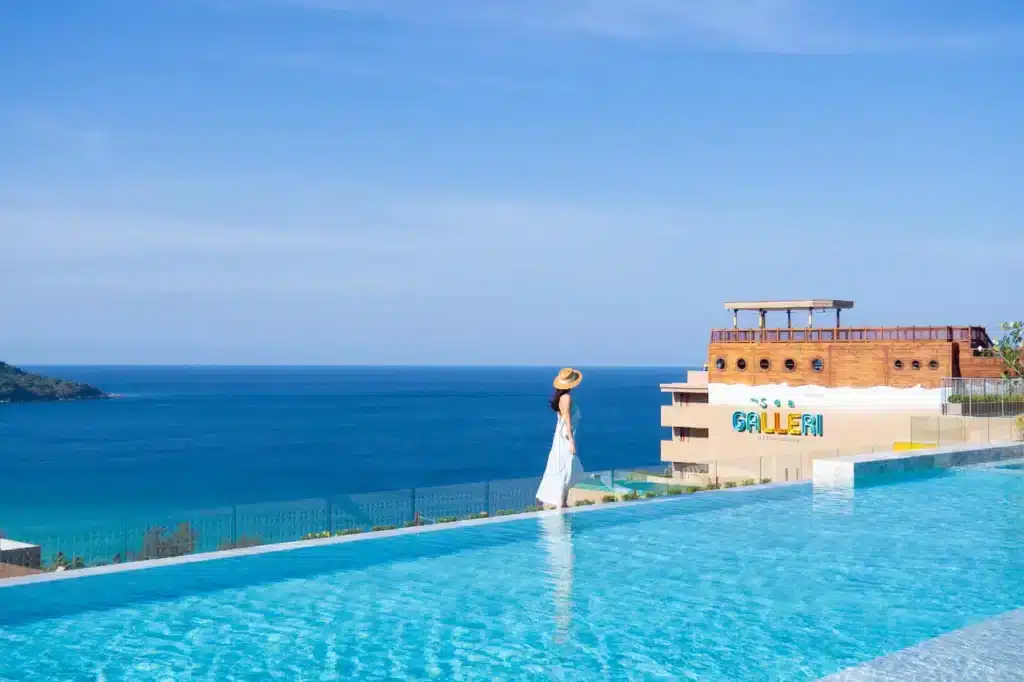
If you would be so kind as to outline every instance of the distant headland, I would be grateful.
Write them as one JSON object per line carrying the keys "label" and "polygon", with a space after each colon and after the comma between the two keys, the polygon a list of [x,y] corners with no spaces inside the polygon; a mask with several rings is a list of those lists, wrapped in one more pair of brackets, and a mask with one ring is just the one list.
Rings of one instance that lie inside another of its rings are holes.
{"label": "distant headland", "polygon": [[25,371],[4,362],[0,362],[0,403],[16,403],[103,399],[112,397],[99,389],[90,385],[43,376]]}

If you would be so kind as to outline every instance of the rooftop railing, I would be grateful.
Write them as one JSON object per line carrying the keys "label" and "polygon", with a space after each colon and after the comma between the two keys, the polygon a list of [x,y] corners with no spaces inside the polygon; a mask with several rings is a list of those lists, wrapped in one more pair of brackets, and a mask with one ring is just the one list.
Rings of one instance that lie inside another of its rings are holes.
{"label": "rooftop railing", "polygon": [[990,342],[984,329],[979,327],[930,326],[932,327],[860,327],[814,328],[716,329],[711,332],[711,343],[732,343],[777,342],[781,343],[804,342],[865,342],[888,341],[930,341],[959,342],[986,345]]}

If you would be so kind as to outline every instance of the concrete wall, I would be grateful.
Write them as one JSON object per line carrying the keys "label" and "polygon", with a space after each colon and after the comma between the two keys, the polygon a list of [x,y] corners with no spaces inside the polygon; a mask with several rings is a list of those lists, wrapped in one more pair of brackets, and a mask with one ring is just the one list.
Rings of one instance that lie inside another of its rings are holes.
{"label": "concrete wall", "polygon": [[852,486],[860,479],[892,473],[918,471],[1024,458],[1024,443],[1009,443],[997,445],[972,445],[903,452],[886,452],[815,460],[813,464],[813,484],[829,487],[836,486]]}

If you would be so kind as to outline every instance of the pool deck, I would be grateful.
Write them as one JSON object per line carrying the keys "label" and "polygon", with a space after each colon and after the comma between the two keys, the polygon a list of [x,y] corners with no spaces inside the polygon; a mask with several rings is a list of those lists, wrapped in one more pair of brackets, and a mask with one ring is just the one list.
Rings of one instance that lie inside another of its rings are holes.
{"label": "pool deck", "polygon": [[1007,682],[1024,678],[1024,607],[965,628],[947,633],[914,646],[823,678],[821,682],[946,682],[953,679],[974,682]]}

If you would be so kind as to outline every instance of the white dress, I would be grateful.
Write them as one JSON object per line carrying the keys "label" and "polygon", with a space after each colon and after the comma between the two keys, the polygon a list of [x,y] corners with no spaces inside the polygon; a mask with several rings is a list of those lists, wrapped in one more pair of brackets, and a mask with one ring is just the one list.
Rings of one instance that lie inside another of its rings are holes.
{"label": "white dress", "polygon": [[[552,444],[544,474],[536,495],[537,499],[544,504],[560,507],[564,504],[569,490],[584,477],[584,471],[580,459],[570,451],[569,426],[559,413],[557,420]],[[572,417],[573,435],[577,431],[581,413],[574,403],[572,409]]]}

